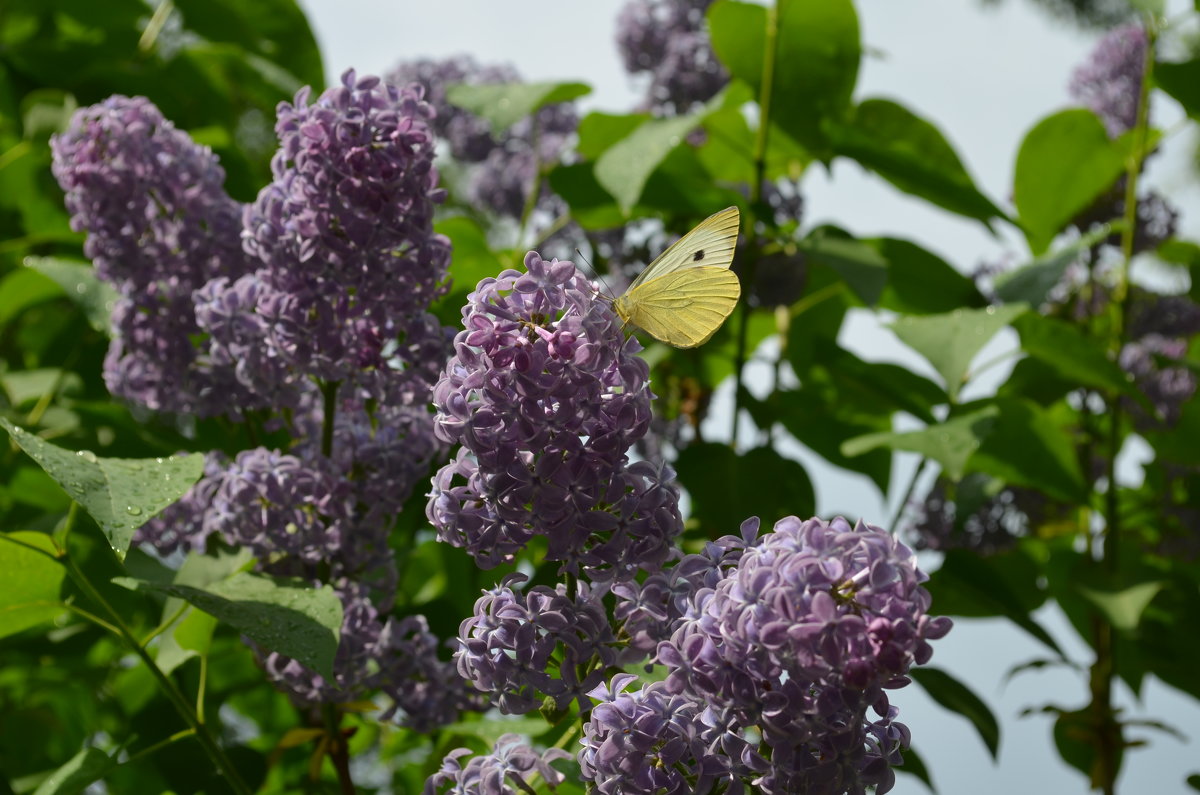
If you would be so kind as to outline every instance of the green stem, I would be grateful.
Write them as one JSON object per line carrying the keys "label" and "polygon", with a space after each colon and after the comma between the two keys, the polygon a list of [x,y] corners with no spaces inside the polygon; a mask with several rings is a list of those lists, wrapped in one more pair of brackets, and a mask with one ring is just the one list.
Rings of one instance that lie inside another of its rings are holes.
{"label": "green stem", "polygon": [[341,790],[344,795],[354,795],[355,790],[349,765],[349,756],[347,744],[340,731],[340,724],[342,716],[334,704],[323,704],[322,710],[328,741],[330,759],[337,773]]}
{"label": "green stem", "polygon": [[162,622],[153,630],[143,638],[140,645],[147,646],[153,639],[159,635],[174,623],[179,618],[189,605],[186,601],[181,600],[179,608],[167,619]]}
{"label": "green stem", "polygon": [[914,471],[910,480],[892,518],[889,528],[889,532],[893,534],[897,533],[900,521],[902,519],[905,509],[911,498],[918,481],[927,467],[930,461],[929,457],[922,457],[921,461]]}
{"label": "green stem", "polygon": [[340,382],[334,381],[322,382],[320,386],[323,398],[323,406],[324,410],[321,447],[322,453],[326,458],[331,458],[332,454],[336,412],[336,399]]}
{"label": "green stem", "polygon": [[179,731],[165,739],[143,749],[130,756],[122,765],[129,765],[166,747],[180,740],[194,735],[195,731],[189,728]]}
{"label": "green stem", "polygon": [[[147,651],[138,641],[120,615],[103,597],[69,555],[65,554],[61,559],[72,579],[84,594],[103,609],[110,619],[118,634],[147,667],[162,691],[191,730],[233,790],[240,795],[250,795],[251,791],[243,781],[230,760],[200,720],[174,682],[164,674]],[[72,503],[67,521],[69,531],[75,520],[79,507],[77,503]]]}
{"label": "green stem", "polygon": [[[762,79],[758,103],[760,111],[754,153],[754,182],[750,187],[750,209],[743,223],[747,241],[746,255],[743,259],[743,280],[748,292],[753,289],[760,249],[756,234],[755,208],[761,200],[762,185],[765,175],[768,146],[774,69],[777,52],[778,13],[776,5],[772,4],[767,7],[767,14]],[[747,354],[749,321],[752,309],[748,298],[742,301],[739,308],[735,364],[735,387],[731,434],[731,445],[736,449],[738,442],[744,372]]]}

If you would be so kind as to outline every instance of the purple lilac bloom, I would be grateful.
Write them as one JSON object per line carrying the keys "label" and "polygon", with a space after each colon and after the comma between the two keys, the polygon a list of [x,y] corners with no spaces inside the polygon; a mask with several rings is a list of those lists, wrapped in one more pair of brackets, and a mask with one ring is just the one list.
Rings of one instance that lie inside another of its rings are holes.
{"label": "purple lilac bloom", "polygon": [[648,73],[651,80],[643,106],[665,115],[681,115],[716,95],[729,80],[729,75],[713,53],[706,26],[705,13],[712,0],[632,0],[622,8],[617,21],[617,44],[627,71],[633,74]]}
{"label": "purple lilac bloom", "polygon": [[1133,401],[1125,401],[1138,428],[1144,429],[1172,427],[1179,421],[1183,405],[1195,395],[1197,386],[1196,377],[1185,364],[1172,365],[1171,362],[1184,362],[1189,346],[1185,339],[1167,337],[1156,334],[1148,334],[1133,342],[1127,343],[1122,350],[1119,359],[1120,366],[1133,376],[1136,384],[1153,406],[1154,415],[1149,415],[1140,404]]}
{"label": "purple lilac bloom", "polygon": [[462,748],[453,751],[445,757],[440,770],[428,779],[423,790],[424,795],[517,795],[531,791],[539,778],[554,788],[566,778],[551,766],[552,762],[559,759],[570,758],[570,754],[560,749],[550,749],[540,754],[530,748],[518,734],[505,734],[498,739],[492,753],[473,757],[464,767],[460,760],[471,753],[470,749]]}
{"label": "purple lilac bloom", "polygon": [[252,268],[239,243],[241,206],[224,192],[224,172],[214,154],[174,127],[147,98],[116,96],[76,112],[66,133],[52,137],[53,171],[64,191],[73,230],[88,232],[83,252],[93,261],[99,277],[116,287],[122,296],[113,313],[114,336],[105,364],[105,381],[111,393],[155,411],[204,416],[232,414],[253,402],[228,368],[204,359],[191,341],[199,332],[191,305],[191,292],[215,277],[237,278]]}
{"label": "purple lilac bloom", "polygon": [[1109,32],[1094,48],[1087,62],[1076,69],[1070,82],[1069,91],[1072,98],[1092,110],[1101,118],[1110,136],[1114,138],[1131,129],[1136,123],[1137,109],[1141,93],[1147,45],[1146,33],[1140,26],[1131,25],[1117,28]]}
{"label": "purple lilac bloom", "polygon": [[[708,777],[725,771],[763,793],[823,793],[862,792],[870,785],[885,793],[895,781],[891,770],[909,739],[884,691],[906,685],[908,669],[931,658],[930,641],[946,635],[952,622],[928,616],[929,597],[911,551],[883,530],[861,523],[853,528],[841,518],[829,523],[790,517],[778,522],[772,534],[758,539],[756,519],[743,524],[741,537],[725,537],[677,564],[683,577],[660,582],[653,594],[625,600],[626,630],[640,610],[649,616],[642,624],[652,634],[672,633],[658,644],[657,661],[669,670],[665,680],[626,697],[617,695],[626,682],[614,682],[607,699],[625,706],[594,711],[585,735],[586,777],[607,792],[703,791]],[[667,726],[666,715],[687,714],[686,699],[701,716],[641,741],[641,753],[667,753],[688,782],[650,782],[642,768],[624,770],[612,743],[637,741],[622,722],[639,713],[639,701],[654,704],[644,717],[648,726]],[[667,702],[665,696],[682,696],[685,702]],[[697,736],[707,756],[694,751]]]}
{"label": "purple lilac bloom", "polygon": [[450,254],[450,241],[432,231],[433,207],[444,198],[433,163],[433,140],[428,124],[434,113],[417,88],[403,89],[347,71],[340,86],[327,90],[310,105],[308,88],[300,90],[292,104],[280,103],[276,128],[282,144],[272,163],[275,179],[245,211],[245,250],[261,260],[261,268],[246,282],[226,285],[236,298],[205,294],[206,304],[222,308],[217,317],[233,321],[213,328],[235,327],[238,335],[213,335],[213,356],[233,358],[255,324],[240,315],[253,310],[265,335],[262,342],[285,371],[336,382],[351,381],[370,390],[375,400],[396,400],[397,383],[419,382],[408,391],[419,392],[428,384],[421,369],[425,352],[442,341],[440,327],[426,312],[431,302],[444,293]]}
{"label": "purple lilac bloom", "polygon": [[563,583],[553,589],[538,585],[523,593],[516,588],[528,578],[516,573],[477,600],[473,616],[462,623],[455,657],[461,677],[473,683],[478,692],[487,694],[492,704],[506,714],[521,714],[537,708],[547,697],[553,699],[558,710],[566,710],[574,700],[585,710],[591,704],[585,696],[601,682],[607,668],[618,660],[617,638],[610,627],[603,601],[604,589],[590,590],[585,583],[578,583],[576,595],[570,597]]}
{"label": "purple lilac bloom", "polygon": [[563,570],[595,579],[626,579],[640,570],[655,571],[674,554],[672,540],[682,531],[671,470],[644,463],[628,464],[627,451],[646,431],[650,418],[648,370],[635,337],[625,338],[620,319],[569,261],[546,261],[532,251],[525,258],[526,274],[511,269],[480,282],[463,311],[464,328],[455,339],[455,352],[434,392],[436,434],[445,442],[462,444],[459,455],[437,473],[427,513],[443,541],[467,549],[479,565],[489,568],[514,558],[536,535],[547,539],[546,560],[563,562]]}

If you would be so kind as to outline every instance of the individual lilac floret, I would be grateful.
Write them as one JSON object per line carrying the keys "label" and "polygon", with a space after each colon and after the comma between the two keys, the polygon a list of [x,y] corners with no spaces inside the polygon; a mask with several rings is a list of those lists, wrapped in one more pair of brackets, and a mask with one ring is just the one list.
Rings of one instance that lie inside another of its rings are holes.
{"label": "individual lilac floret", "polygon": [[1104,123],[1109,135],[1114,138],[1131,129],[1136,123],[1137,109],[1141,93],[1147,43],[1146,33],[1140,26],[1131,25],[1113,29],[1096,45],[1086,62],[1075,70],[1069,88],[1071,97],[1096,113]]}
{"label": "individual lilac floret", "polygon": [[443,541],[468,549],[480,566],[491,567],[512,559],[534,536],[542,536],[550,543],[545,559],[563,562],[564,569],[599,579],[631,577],[638,569],[656,570],[673,554],[671,540],[682,530],[670,471],[644,464],[629,466],[625,452],[646,432],[650,418],[648,369],[634,337],[625,338],[621,322],[570,261],[546,261],[531,251],[525,259],[527,274],[511,270],[480,282],[463,311],[464,329],[455,338],[455,354],[435,388],[436,432],[443,441],[462,444],[459,455],[437,473],[427,513]]}
{"label": "individual lilac floret", "polygon": [[75,112],[69,130],[52,138],[53,172],[64,191],[73,230],[88,232],[83,251],[94,263],[99,277],[115,286],[122,296],[113,313],[114,336],[105,365],[105,381],[112,393],[152,410],[201,416],[232,414],[252,402],[229,369],[204,360],[192,341],[199,333],[191,306],[191,292],[217,276],[240,277],[252,264],[239,245],[241,206],[224,192],[224,172],[214,154],[174,127],[147,98],[114,96],[101,103]]}
{"label": "individual lilac floret", "polygon": [[539,779],[552,787],[559,785],[565,778],[563,774],[551,767],[551,763],[559,759],[570,758],[570,754],[560,749],[549,749],[540,754],[530,748],[518,734],[505,734],[498,739],[491,754],[475,756],[464,767],[460,760],[471,753],[470,749],[460,748],[445,756],[440,770],[428,779],[423,790],[424,795],[438,795],[443,792],[452,795],[519,795],[532,791]]}
{"label": "individual lilac floret", "polygon": [[706,27],[705,12],[712,0],[632,0],[622,8],[617,20],[617,43],[627,71],[633,74],[645,72],[650,74],[650,84],[644,105],[655,111],[669,115],[686,113],[695,105],[706,101],[720,91],[729,80],[728,74],[713,52]]}
{"label": "individual lilac floret", "polygon": [[[432,232],[433,207],[444,198],[433,163],[434,145],[428,122],[434,113],[417,88],[403,89],[348,71],[341,86],[327,90],[310,106],[308,88],[297,93],[294,103],[279,105],[276,129],[282,144],[272,163],[275,179],[245,211],[245,248],[263,263],[255,277],[263,285],[254,297],[254,309],[266,327],[265,341],[275,357],[291,370],[328,381],[362,380],[362,371],[402,376],[410,367],[425,364],[416,357],[430,348],[428,334],[440,341],[440,329],[426,313],[430,303],[444,292],[450,253],[449,240]],[[249,297],[235,301],[238,312],[249,307]],[[214,336],[214,357],[227,340]],[[218,296],[205,296],[210,303],[219,303]],[[234,284],[229,289],[250,289]]]}
{"label": "individual lilac floret", "polygon": [[473,616],[462,622],[455,657],[460,675],[489,697],[492,704],[506,714],[521,714],[537,708],[547,696],[553,699],[558,710],[567,709],[574,700],[584,709],[591,705],[585,696],[602,680],[606,668],[617,661],[617,640],[610,626],[602,599],[604,591],[589,589],[585,583],[579,583],[574,597],[568,596],[565,585],[532,587],[525,594],[516,589],[527,577],[515,573],[477,600]]}

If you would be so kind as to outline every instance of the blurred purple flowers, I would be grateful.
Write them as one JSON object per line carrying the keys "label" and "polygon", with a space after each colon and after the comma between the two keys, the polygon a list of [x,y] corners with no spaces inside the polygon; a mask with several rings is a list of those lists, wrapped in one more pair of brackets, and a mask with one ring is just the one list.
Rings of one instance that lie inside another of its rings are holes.
{"label": "blurred purple flowers", "polygon": [[1145,31],[1139,26],[1131,25],[1113,29],[1095,46],[1087,62],[1077,68],[1072,76],[1069,88],[1071,97],[1096,113],[1104,123],[1110,137],[1115,138],[1134,127],[1142,88],[1147,42]]}
{"label": "blurred purple flowers", "polygon": [[712,0],[630,0],[618,14],[617,44],[627,71],[632,74],[648,73],[650,80],[643,106],[661,115],[682,115],[717,94],[729,80],[728,74],[713,52],[706,25],[705,13]]}

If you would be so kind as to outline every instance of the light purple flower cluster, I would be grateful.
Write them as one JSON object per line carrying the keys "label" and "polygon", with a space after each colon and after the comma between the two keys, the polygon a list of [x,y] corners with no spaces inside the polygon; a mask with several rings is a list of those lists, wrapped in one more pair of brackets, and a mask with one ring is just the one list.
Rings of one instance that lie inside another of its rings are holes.
{"label": "light purple flower cluster", "polygon": [[617,42],[626,70],[632,74],[649,73],[650,83],[643,106],[663,115],[681,115],[718,93],[728,83],[729,75],[713,53],[706,26],[705,13],[712,0],[630,0],[618,14]]}
{"label": "light purple flower cluster", "polygon": [[546,560],[561,562],[563,571],[599,580],[631,578],[638,570],[655,571],[669,559],[682,526],[669,470],[644,463],[628,464],[627,450],[646,430],[651,417],[647,367],[635,337],[625,338],[620,319],[569,261],[546,261],[532,251],[525,257],[526,274],[511,269],[479,283],[463,311],[464,328],[455,339],[455,351],[434,391],[436,433],[444,441],[463,445],[457,458],[438,471],[427,512],[442,541],[464,548],[486,569],[511,559],[537,535],[547,542]]}
{"label": "light purple flower cluster", "polygon": [[1094,48],[1087,62],[1077,68],[1072,77],[1069,87],[1071,97],[1096,113],[1104,123],[1110,137],[1115,138],[1134,127],[1142,88],[1147,42],[1146,33],[1140,26],[1128,25],[1111,30]]}
{"label": "light purple flower cluster", "polygon": [[353,382],[378,401],[403,401],[428,383],[426,372],[406,377],[414,367],[419,369],[442,340],[440,327],[427,313],[430,302],[443,294],[450,254],[450,241],[432,231],[433,207],[444,198],[433,163],[434,143],[427,124],[433,113],[418,89],[403,89],[348,71],[341,82],[309,105],[309,89],[301,89],[292,104],[280,103],[276,128],[282,146],[272,162],[275,179],[245,211],[245,250],[261,260],[261,268],[242,279],[212,286],[203,294],[205,330],[210,333],[213,358],[236,361],[250,347],[259,346],[267,366],[252,376],[261,390],[276,392],[260,382],[265,372],[280,378],[298,374],[333,382]]}
{"label": "light purple flower cluster", "polygon": [[1190,342],[1200,331],[1200,306],[1186,295],[1160,295],[1136,288],[1132,295],[1128,336],[1131,341],[1124,346],[1118,359],[1120,366],[1133,376],[1136,385],[1146,396],[1153,408],[1151,413],[1139,402],[1128,400],[1123,402],[1139,430],[1160,429],[1178,424],[1183,405],[1193,397],[1197,388],[1196,376],[1185,363]]}
{"label": "light purple flower cluster", "polygon": [[554,196],[542,182],[543,170],[563,157],[578,126],[578,115],[572,103],[558,103],[546,106],[503,131],[494,132],[485,120],[448,102],[447,87],[457,84],[485,85],[521,82],[518,73],[510,66],[492,65],[482,66],[468,56],[463,55],[440,60],[420,60],[398,64],[389,77],[400,84],[414,82],[424,87],[427,99],[437,111],[433,127],[437,136],[445,140],[450,152],[459,163],[473,164],[466,174],[464,196],[457,197],[476,209],[486,209],[502,217],[522,219],[532,190],[539,191],[534,205],[546,215],[555,216],[561,213],[561,200]]}
{"label": "light purple flower cluster", "polygon": [[705,792],[724,777],[731,791],[741,791],[742,782],[763,793],[860,793],[869,785],[885,793],[895,780],[891,767],[909,738],[883,691],[904,686],[910,666],[928,661],[932,652],[929,642],[949,632],[950,620],[928,616],[929,597],[911,551],[878,527],[789,517],[777,523],[772,534],[757,540],[757,519],[743,524],[743,538],[728,537],[709,545],[704,555],[687,557],[626,613],[665,616],[667,623],[642,622],[652,634],[671,633],[658,643],[657,660],[669,670],[666,680],[631,693],[622,692],[630,680],[621,677],[591,693],[605,702],[596,707],[584,732],[584,775],[601,793]]}
{"label": "light purple flower cluster", "polygon": [[521,594],[516,587],[528,578],[514,573],[476,602],[474,615],[464,621],[460,630],[460,647],[455,655],[460,675],[490,697],[492,703],[506,714],[521,714],[538,708],[546,697],[553,699],[558,710],[565,710],[576,700],[584,710],[591,706],[586,694],[601,682],[607,668],[617,662],[620,650],[603,602],[604,588],[593,590],[580,583],[574,596],[568,595],[566,586],[536,586]]}
{"label": "light purple flower cluster", "polygon": [[423,790],[424,795],[437,795],[442,792],[451,795],[516,795],[532,791],[538,777],[553,788],[564,781],[564,775],[550,766],[553,761],[570,757],[570,754],[560,749],[550,749],[540,754],[531,749],[518,734],[505,734],[498,739],[491,754],[474,756],[464,768],[459,759],[471,753],[470,749],[460,748],[446,756],[439,771],[428,779]]}
{"label": "light purple flower cluster", "polygon": [[947,479],[939,477],[922,500],[915,504],[911,524],[907,531],[916,550],[970,549],[983,557],[1012,547],[1018,539],[1039,526],[1048,518],[1049,498],[1037,490],[1008,485],[994,494],[984,495],[992,480],[986,476],[970,475],[954,486]]}
{"label": "light purple flower cluster", "polygon": [[231,414],[254,402],[229,368],[207,361],[191,340],[199,333],[192,308],[192,292],[217,276],[237,278],[251,269],[251,261],[240,248],[240,205],[224,193],[224,172],[214,154],[174,127],[145,97],[113,96],[101,103],[76,112],[66,133],[52,137],[53,171],[64,192],[73,230],[88,232],[83,251],[95,264],[97,275],[122,293],[112,314],[113,338],[103,369],[110,392],[154,411],[201,416]]}

